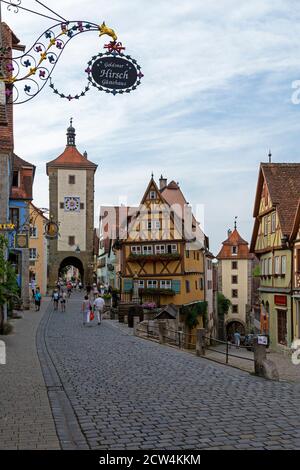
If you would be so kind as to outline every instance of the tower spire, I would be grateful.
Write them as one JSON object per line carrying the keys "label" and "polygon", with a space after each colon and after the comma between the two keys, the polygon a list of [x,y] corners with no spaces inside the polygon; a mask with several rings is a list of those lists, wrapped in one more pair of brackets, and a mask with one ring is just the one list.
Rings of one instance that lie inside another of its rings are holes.
{"label": "tower spire", "polygon": [[70,125],[67,130],[67,146],[76,146],[75,137],[76,136],[75,129],[73,126],[73,119],[71,116],[70,121]]}
{"label": "tower spire", "polygon": [[237,230],[237,222],[238,216],[235,216],[234,225],[234,229]]}
{"label": "tower spire", "polygon": [[271,150],[269,150],[269,154],[268,155],[269,159],[269,163],[272,163],[272,155]]}

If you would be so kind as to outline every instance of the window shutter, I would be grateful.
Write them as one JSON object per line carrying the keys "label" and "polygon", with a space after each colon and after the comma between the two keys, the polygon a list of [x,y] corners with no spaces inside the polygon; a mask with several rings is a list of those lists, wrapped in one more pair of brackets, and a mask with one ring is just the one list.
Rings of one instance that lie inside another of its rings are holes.
{"label": "window shutter", "polygon": [[64,209],[64,203],[62,202],[60,202],[60,209]]}
{"label": "window shutter", "polygon": [[83,210],[84,208],[84,203],[80,203],[80,209]]}
{"label": "window shutter", "polygon": [[129,292],[131,291],[133,287],[133,283],[132,279],[124,279],[123,282],[123,291],[125,292]]}
{"label": "window shutter", "polygon": [[172,280],[172,290],[176,293],[180,293],[181,289],[181,281],[179,280]]}

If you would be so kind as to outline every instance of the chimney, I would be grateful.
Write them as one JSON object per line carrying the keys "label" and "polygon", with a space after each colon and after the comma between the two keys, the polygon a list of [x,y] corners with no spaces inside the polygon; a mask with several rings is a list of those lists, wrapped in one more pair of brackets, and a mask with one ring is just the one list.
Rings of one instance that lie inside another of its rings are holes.
{"label": "chimney", "polygon": [[160,186],[160,190],[163,190],[167,185],[167,178],[163,178],[162,174],[159,180]]}

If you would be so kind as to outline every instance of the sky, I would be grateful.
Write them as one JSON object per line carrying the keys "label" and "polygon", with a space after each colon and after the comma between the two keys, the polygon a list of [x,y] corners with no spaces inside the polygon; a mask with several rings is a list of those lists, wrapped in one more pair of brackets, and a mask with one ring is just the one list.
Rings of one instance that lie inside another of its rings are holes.
{"label": "sky", "polygon": [[[300,105],[293,102],[293,83],[300,79],[300,3],[294,0],[153,0],[69,1],[45,0],[50,8],[69,20],[81,20],[107,24],[116,31],[127,52],[141,65],[144,76],[141,87],[129,94],[113,96],[93,89],[78,102],[59,99],[47,85],[39,95],[27,103],[15,106],[15,153],[37,166],[34,188],[34,203],[40,207],[48,207],[48,179],[46,175],[46,163],[62,153],[66,143],[66,130],[71,116],[76,130],[77,149],[88,152],[88,158],[99,165],[95,180],[95,224],[98,219],[100,205],[112,205],[126,202],[131,205],[139,204],[153,172],[157,182],[161,175],[178,182],[187,200],[202,217],[201,224],[209,238],[211,251],[216,255],[238,215],[238,232],[250,242],[253,224],[253,207],[260,162],[267,162],[270,148],[273,162],[299,162],[300,128]],[[75,94],[85,88],[87,63],[92,56],[102,51],[108,37],[99,38],[96,31],[77,36],[68,44],[53,74],[53,81],[60,92]],[[2,4],[2,17],[28,49],[43,31],[52,26],[55,22],[23,11],[11,12]],[[22,0],[22,6],[43,12],[43,8],[32,0]]]}

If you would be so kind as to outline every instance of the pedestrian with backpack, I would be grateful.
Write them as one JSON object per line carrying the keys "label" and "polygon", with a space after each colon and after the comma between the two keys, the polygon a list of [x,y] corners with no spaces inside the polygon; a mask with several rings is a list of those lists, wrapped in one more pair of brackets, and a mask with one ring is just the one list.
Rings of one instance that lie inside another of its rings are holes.
{"label": "pedestrian with backpack", "polygon": [[42,298],[41,295],[39,288],[37,286],[36,291],[34,296],[35,304],[35,311],[40,311],[41,299]]}

